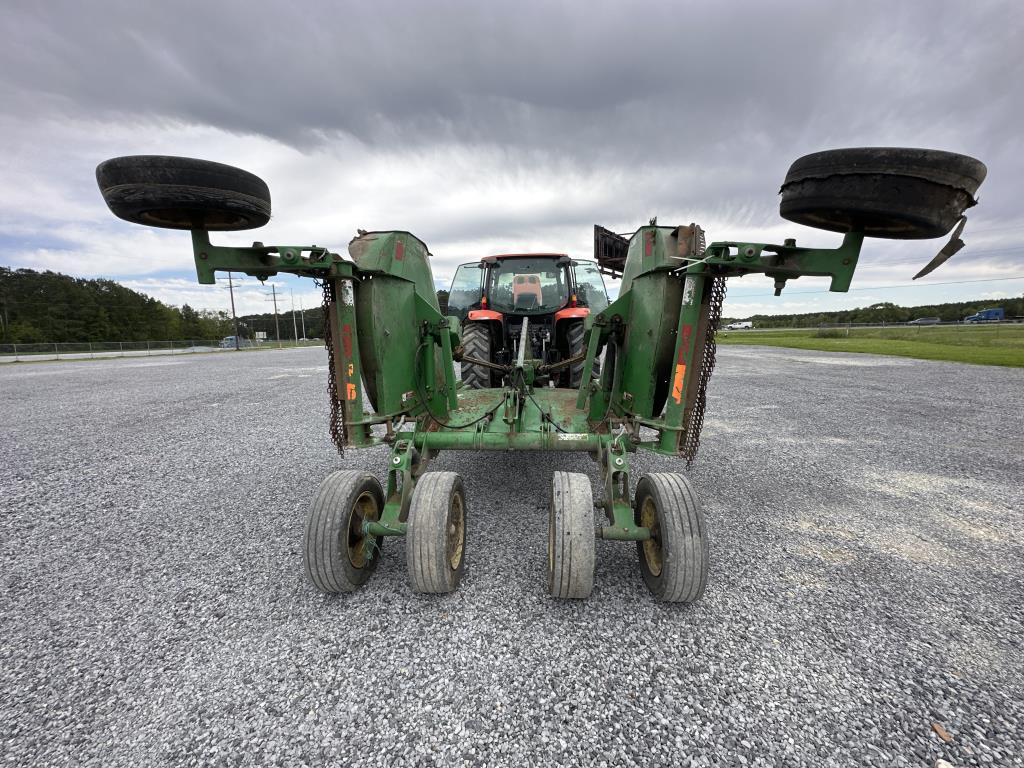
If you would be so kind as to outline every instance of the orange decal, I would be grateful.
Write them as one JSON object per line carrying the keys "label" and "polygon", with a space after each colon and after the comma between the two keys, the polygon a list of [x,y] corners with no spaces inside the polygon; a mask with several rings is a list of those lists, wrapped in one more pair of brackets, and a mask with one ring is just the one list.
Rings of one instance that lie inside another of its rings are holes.
{"label": "orange decal", "polygon": [[675,373],[672,390],[672,397],[677,404],[681,403],[683,389],[683,385],[686,369],[686,364],[681,363],[676,365],[675,369]]}
{"label": "orange decal", "polygon": [[355,400],[357,396],[357,390],[356,385],[352,383],[347,383],[347,394],[348,400]]}
{"label": "orange decal", "polygon": [[342,349],[345,357],[351,359],[353,352],[353,342],[351,325],[346,323],[342,326],[341,333]]}

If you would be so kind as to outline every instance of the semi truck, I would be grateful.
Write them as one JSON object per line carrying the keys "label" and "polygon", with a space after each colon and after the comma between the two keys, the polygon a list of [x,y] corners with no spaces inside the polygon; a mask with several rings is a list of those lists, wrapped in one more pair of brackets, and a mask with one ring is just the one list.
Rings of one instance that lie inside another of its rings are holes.
{"label": "semi truck", "polygon": [[997,322],[1001,322],[1005,320],[1005,313],[1003,308],[989,308],[969,316],[964,319],[964,323],[974,323]]}

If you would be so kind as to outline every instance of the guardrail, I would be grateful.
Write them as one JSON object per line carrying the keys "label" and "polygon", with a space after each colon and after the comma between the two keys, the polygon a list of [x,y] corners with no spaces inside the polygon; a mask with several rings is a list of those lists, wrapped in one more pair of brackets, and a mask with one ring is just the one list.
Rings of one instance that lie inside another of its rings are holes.
{"label": "guardrail", "polygon": [[[0,363],[27,362],[33,361],[91,359],[227,352],[236,351],[233,343],[223,348],[219,339],[200,340],[165,340],[106,342],[88,342],[0,343]],[[301,346],[322,346],[321,340],[304,340],[306,341],[259,342],[241,346],[240,351]]]}

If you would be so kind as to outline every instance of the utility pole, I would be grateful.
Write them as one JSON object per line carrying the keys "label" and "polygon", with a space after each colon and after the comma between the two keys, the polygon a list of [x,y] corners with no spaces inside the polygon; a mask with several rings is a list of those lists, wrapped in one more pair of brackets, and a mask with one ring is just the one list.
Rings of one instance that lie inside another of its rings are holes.
{"label": "utility pole", "polygon": [[300,314],[302,329],[302,338],[305,339],[306,337],[306,331],[304,321],[304,310],[302,306],[302,301],[300,295]]}
{"label": "utility pole", "polygon": [[289,290],[291,298],[291,308],[293,324],[293,342],[297,345],[298,341],[297,322],[296,324],[295,306],[293,289],[289,286]]}
{"label": "utility pole", "polygon": [[239,335],[238,322],[235,309],[235,305],[233,293],[233,284],[232,273],[228,271],[229,290],[231,301],[231,307],[234,331],[234,339],[236,351],[240,349]]}
{"label": "utility pole", "polygon": [[282,348],[280,337],[278,311],[276,299],[276,285],[272,283],[271,285],[272,289],[272,300],[274,304],[274,315],[275,321],[276,337],[279,349]]}

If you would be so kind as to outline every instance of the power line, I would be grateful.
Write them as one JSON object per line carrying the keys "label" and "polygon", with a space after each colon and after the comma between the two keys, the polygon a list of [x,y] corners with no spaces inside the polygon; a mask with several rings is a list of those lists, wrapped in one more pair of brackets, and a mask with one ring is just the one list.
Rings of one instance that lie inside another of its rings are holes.
{"label": "power line", "polygon": [[[915,288],[955,285],[974,283],[980,283],[1011,280],[1024,280],[1024,275],[1005,277],[941,282],[935,283],[921,283],[881,286],[872,286],[851,288],[849,292]],[[788,292],[786,296],[797,295],[833,293],[827,290],[810,290],[808,291],[796,291]],[[729,297],[739,299],[773,296],[774,294],[765,293],[761,294],[746,294],[740,295],[734,294]]]}
{"label": "power line", "polygon": [[[876,260],[866,260],[858,261],[858,268],[919,263],[923,260],[919,255],[914,257],[905,257],[897,259],[890,259],[880,258]],[[1024,250],[1020,245],[1003,249],[995,249],[982,251],[966,250],[958,258],[957,263],[966,263],[966,257],[980,256],[1010,251],[1024,255]]]}
{"label": "power line", "polygon": [[1016,225],[1011,225],[992,227],[981,229],[975,229],[974,232],[979,233],[983,233],[997,231],[1015,230],[1024,229],[1024,224],[1014,224]]}

